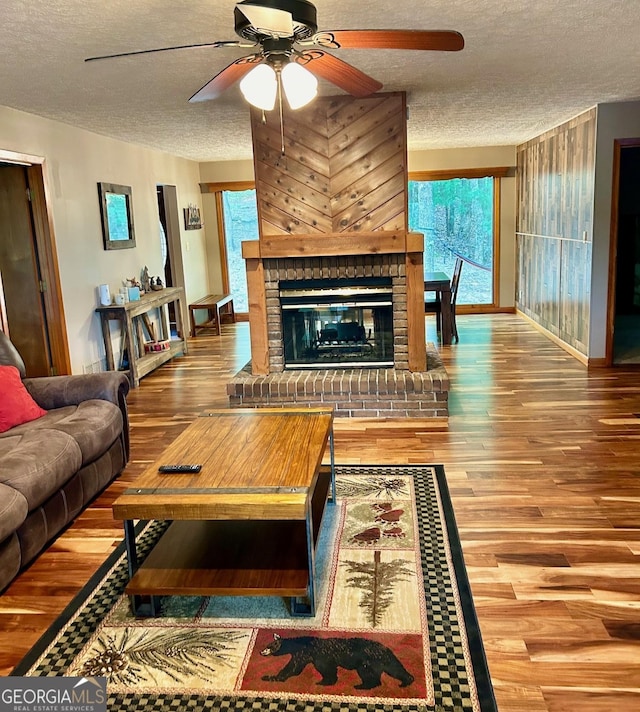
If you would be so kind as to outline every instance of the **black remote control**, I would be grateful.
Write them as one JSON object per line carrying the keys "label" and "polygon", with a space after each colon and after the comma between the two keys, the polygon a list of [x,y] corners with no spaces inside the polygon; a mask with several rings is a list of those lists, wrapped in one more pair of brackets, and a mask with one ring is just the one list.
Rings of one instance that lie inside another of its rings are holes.
{"label": "black remote control", "polygon": [[178,474],[183,473],[188,474],[192,474],[200,472],[202,465],[198,464],[172,464],[168,465],[161,465],[158,469],[159,473],[170,474]]}

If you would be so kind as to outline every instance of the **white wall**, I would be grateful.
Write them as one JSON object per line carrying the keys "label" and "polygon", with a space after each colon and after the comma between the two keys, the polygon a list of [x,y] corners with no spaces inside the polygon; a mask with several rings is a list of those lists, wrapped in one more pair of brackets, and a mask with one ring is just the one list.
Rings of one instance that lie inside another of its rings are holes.
{"label": "white wall", "polygon": [[[98,304],[96,286],[107,282],[115,292],[126,277],[138,276],[146,264],[152,276],[162,273],[156,192],[156,184],[176,185],[180,211],[190,203],[201,205],[198,164],[160,152],[114,140],[66,125],[0,106],[0,150],[44,157],[44,175],[49,192],[50,206],[58,257],[73,374],[82,373],[84,366],[104,358],[104,349],[99,320],[94,308]],[[111,251],[104,251],[97,187],[99,181],[131,186],[136,248]],[[207,293],[206,246],[203,231],[185,231],[181,224],[187,299],[195,299]]]}
{"label": "white wall", "polygon": [[209,182],[220,183],[236,181],[255,181],[254,165],[252,160],[237,160],[235,161],[205,162],[200,164],[200,178],[201,182]]}

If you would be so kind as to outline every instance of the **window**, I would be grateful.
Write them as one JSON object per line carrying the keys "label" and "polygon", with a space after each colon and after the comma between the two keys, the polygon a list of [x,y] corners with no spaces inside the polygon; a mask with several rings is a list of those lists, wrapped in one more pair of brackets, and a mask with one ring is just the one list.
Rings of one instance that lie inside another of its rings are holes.
{"label": "window", "polygon": [[[507,168],[490,168],[453,171],[430,171],[410,174],[408,188],[409,230],[425,234],[424,267],[426,272],[441,271],[451,275],[457,255],[465,259],[465,263],[457,300],[458,305],[495,305],[498,279],[497,273],[500,178],[507,175]],[[241,242],[248,240],[255,240],[259,238],[256,193],[252,183],[210,184],[210,188],[216,195],[223,266],[224,288],[233,295],[236,312],[248,312],[248,303],[245,262],[242,257]]]}
{"label": "window", "polygon": [[408,198],[409,210],[409,230],[424,234],[424,268],[426,272],[441,271],[451,275],[457,257],[462,257],[465,261],[457,299],[458,305],[494,305],[497,280],[496,269],[496,258],[499,217],[498,212],[499,176],[507,174],[502,168],[487,171],[433,172],[410,174]]}
{"label": "window", "polygon": [[255,189],[233,189],[230,184],[229,189],[216,191],[220,229],[220,238],[223,249],[223,262],[226,255],[226,265],[223,265],[223,278],[225,282],[225,289],[234,296],[234,308],[236,312],[248,312],[248,300],[245,262],[242,256],[241,243],[248,240],[255,240],[259,238],[256,193]]}

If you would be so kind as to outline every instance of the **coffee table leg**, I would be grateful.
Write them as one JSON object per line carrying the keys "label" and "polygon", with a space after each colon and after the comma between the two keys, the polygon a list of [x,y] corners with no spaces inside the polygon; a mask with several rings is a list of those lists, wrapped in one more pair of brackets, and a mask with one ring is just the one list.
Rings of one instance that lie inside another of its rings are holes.
{"label": "coffee table leg", "polygon": [[330,461],[331,471],[331,495],[329,499],[329,503],[335,504],[336,500],[335,468],[335,459],[334,436],[333,426],[332,424],[329,434]]}
{"label": "coffee table leg", "polygon": [[[146,617],[157,616],[160,610],[160,596],[142,596],[133,594],[129,595],[132,613],[136,616]],[[130,580],[137,570],[139,565],[138,561],[135,537],[135,526],[133,520],[124,520],[124,531],[125,545],[127,553],[128,567],[128,576]]]}
{"label": "coffee table leg", "polygon": [[[305,598],[297,597],[291,597],[291,611],[294,616],[315,616],[315,543],[313,533],[313,524],[311,508],[307,514],[306,521],[307,553],[309,565],[309,576],[308,593]],[[335,465],[334,433],[332,426],[329,433],[330,466],[331,470],[330,481],[330,495],[328,498],[328,503],[335,504],[336,500]]]}
{"label": "coffee table leg", "polygon": [[306,528],[307,550],[309,569],[309,581],[306,597],[291,597],[291,612],[293,616],[301,616],[311,617],[315,615],[315,547],[313,537],[313,525],[311,509],[309,508],[306,519]]}
{"label": "coffee table leg", "polygon": [[128,563],[128,571],[129,579],[132,578],[138,567],[137,553],[135,541],[135,528],[133,520],[123,520],[124,529],[125,547],[126,547]]}

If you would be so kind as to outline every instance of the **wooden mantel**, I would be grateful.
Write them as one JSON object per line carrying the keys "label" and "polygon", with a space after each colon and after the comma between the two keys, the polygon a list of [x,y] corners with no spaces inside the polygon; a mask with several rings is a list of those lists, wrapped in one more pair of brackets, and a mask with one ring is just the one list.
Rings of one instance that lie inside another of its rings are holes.
{"label": "wooden mantel", "polygon": [[289,235],[267,235],[256,241],[246,241],[242,243],[242,255],[244,259],[257,258],[286,258],[361,255],[386,254],[397,254],[417,252],[423,253],[423,235],[419,233],[408,233],[400,231],[376,231],[378,232]]}
{"label": "wooden mantel", "polygon": [[374,233],[346,233],[299,235],[281,235],[265,236],[258,241],[243,241],[242,254],[246,262],[251,337],[252,371],[253,375],[267,375],[269,371],[269,349],[267,327],[267,311],[263,259],[393,254],[404,254],[407,286],[407,314],[409,371],[426,371],[426,346],[424,312],[423,234],[395,231],[379,231]]}

